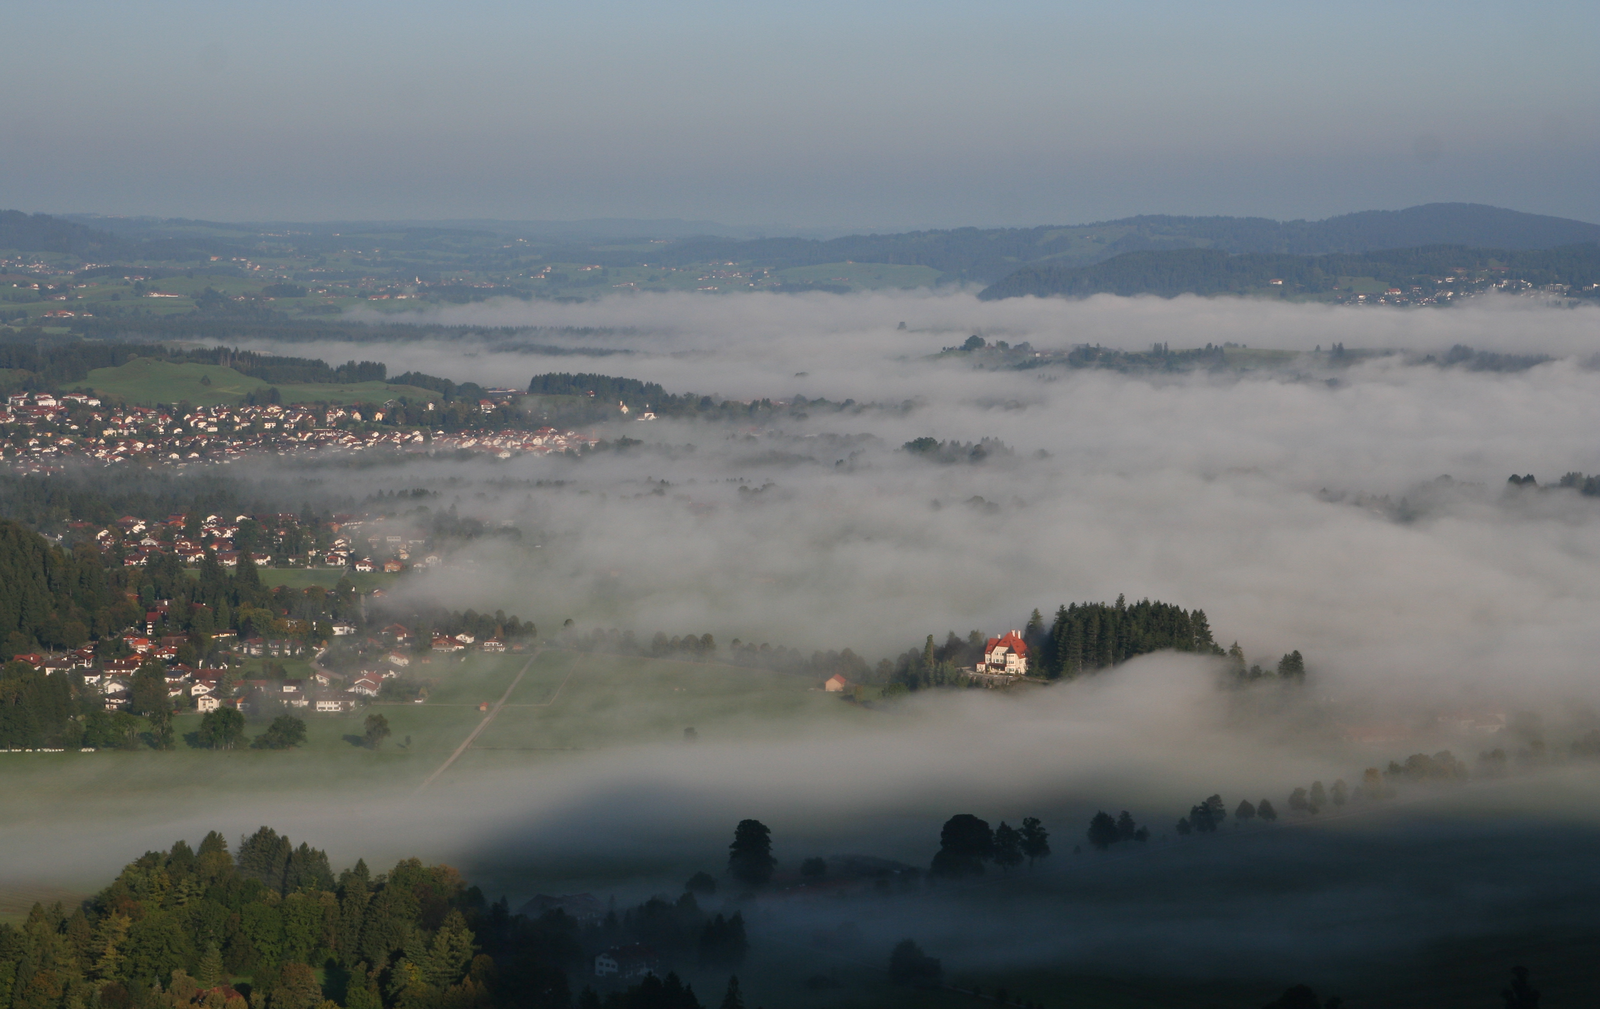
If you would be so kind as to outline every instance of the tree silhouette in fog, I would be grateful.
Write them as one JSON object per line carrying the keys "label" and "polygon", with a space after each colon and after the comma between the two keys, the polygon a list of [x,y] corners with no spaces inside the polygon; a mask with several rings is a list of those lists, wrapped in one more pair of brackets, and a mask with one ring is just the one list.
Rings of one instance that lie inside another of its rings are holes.
{"label": "tree silhouette in fog", "polygon": [[889,967],[891,981],[902,984],[929,985],[937,983],[942,973],[940,960],[925,955],[917,943],[910,939],[906,939],[896,944],[891,953]]}
{"label": "tree silhouette in fog", "polygon": [[971,814],[957,814],[946,821],[941,832],[941,847],[932,860],[931,871],[933,875],[953,878],[984,873],[983,861],[994,855],[994,835],[987,822]]}
{"label": "tree silhouette in fog", "polygon": [[1037,858],[1047,857],[1050,853],[1048,841],[1048,833],[1037,817],[1025,817],[1022,822],[1021,835],[1023,855],[1028,859],[1030,869]]}
{"label": "tree silhouette in fog", "polygon": [[995,832],[993,860],[1004,870],[1008,870],[1022,862],[1024,858],[1021,834],[1002,820]]}
{"label": "tree silhouette in fog", "polygon": [[769,880],[777,862],[771,855],[770,829],[756,819],[746,819],[737,824],[734,841],[730,844],[729,871],[736,879],[750,886],[760,886]]}
{"label": "tree silhouette in fog", "polygon": [[1506,1009],[1539,1009],[1540,993],[1529,984],[1529,969],[1523,966],[1512,967],[1513,980],[1510,988],[1502,990],[1501,995]]}
{"label": "tree silhouette in fog", "polygon": [[1103,811],[1098,811],[1092,819],[1086,833],[1088,841],[1098,850],[1104,851],[1119,840],[1120,836],[1115,819]]}

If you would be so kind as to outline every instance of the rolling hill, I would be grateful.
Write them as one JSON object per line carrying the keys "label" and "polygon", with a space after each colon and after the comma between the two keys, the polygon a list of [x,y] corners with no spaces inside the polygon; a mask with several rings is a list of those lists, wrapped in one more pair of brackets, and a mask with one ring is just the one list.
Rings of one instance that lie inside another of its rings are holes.
{"label": "rolling hill", "polygon": [[1432,293],[1439,278],[1463,273],[1495,281],[1514,281],[1540,288],[1559,283],[1577,292],[1600,281],[1600,244],[1589,243],[1544,250],[1481,249],[1462,245],[1441,245],[1312,256],[1283,253],[1232,253],[1216,248],[1134,252],[1086,266],[1046,264],[1023,267],[979,293],[982,301],[1032,295],[1082,297],[1096,294],[1178,296],[1275,292],[1314,295],[1332,291],[1356,277],[1374,281],[1381,287],[1408,289],[1422,283]]}

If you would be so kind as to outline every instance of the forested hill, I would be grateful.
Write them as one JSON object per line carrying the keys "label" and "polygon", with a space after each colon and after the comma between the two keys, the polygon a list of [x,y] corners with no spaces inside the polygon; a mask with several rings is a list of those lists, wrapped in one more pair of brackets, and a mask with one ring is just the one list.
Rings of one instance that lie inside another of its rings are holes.
{"label": "forested hill", "polygon": [[69,220],[44,214],[28,214],[13,210],[2,210],[0,214],[0,250],[73,254],[86,257],[123,255],[131,251],[125,242],[112,235]]}
{"label": "forested hill", "polygon": [[1588,244],[1545,250],[1476,249],[1454,244],[1350,254],[1343,253],[1314,256],[1271,253],[1232,254],[1216,248],[1134,252],[1088,266],[1040,264],[1023,267],[979,294],[984,301],[1023,296],[1086,296],[1103,293],[1129,296],[1144,294],[1172,297],[1186,293],[1206,295],[1272,292],[1315,294],[1332,291],[1349,278],[1371,278],[1384,285],[1405,289],[1426,282],[1431,292],[1437,279],[1464,273],[1529,284],[1535,287],[1564,283],[1575,293],[1600,281],[1600,245]]}
{"label": "forested hill", "polygon": [[1088,265],[1131,252],[1210,248],[1232,253],[1315,255],[1450,244],[1492,249],[1529,250],[1600,241],[1600,225],[1474,204],[1440,203],[1393,211],[1366,211],[1315,221],[1277,221],[1265,218],[1146,215],[1092,224],[1001,229],[970,228],[890,234],[853,235],[825,241],[791,238],[749,240],[695,239],[672,244],[656,255],[667,265],[722,260],[760,263],[776,269],[830,263],[882,263],[927,266],[956,279],[994,281],[1027,264]]}

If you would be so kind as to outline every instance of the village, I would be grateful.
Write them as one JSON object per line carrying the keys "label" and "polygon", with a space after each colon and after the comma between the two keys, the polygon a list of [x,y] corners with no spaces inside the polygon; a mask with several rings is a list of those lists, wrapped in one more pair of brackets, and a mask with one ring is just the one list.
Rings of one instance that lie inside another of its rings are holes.
{"label": "village", "polygon": [[136,677],[160,672],[173,710],[204,714],[226,706],[256,718],[279,710],[338,714],[377,700],[421,703],[428,698],[428,672],[475,654],[495,655],[525,650],[534,627],[506,614],[432,612],[420,615],[423,626],[387,604],[387,590],[411,571],[439,567],[463,535],[470,537],[476,527],[469,521],[452,523],[449,536],[436,535],[414,516],[346,512],[322,518],[291,513],[206,515],[195,512],[145,518],[129,514],[105,525],[73,519],[54,540],[78,555],[97,559],[122,601],[98,618],[121,630],[89,635],[86,625],[39,638],[56,643],[53,649],[9,641],[10,662],[72,680],[71,696],[109,712],[143,713],[135,702]]}
{"label": "village", "polygon": [[[105,712],[128,712],[133,704],[135,676],[159,668],[174,713],[197,712],[203,714],[227,707],[253,718],[289,713],[343,714],[375,701],[423,703],[428,699],[427,683],[415,674],[474,653],[493,655],[526,651],[525,639],[480,638],[468,631],[430,634],[419,647],[417,633],[398,623],[363,636],[356,650],[361,666],[343,673],[321,664],[331,645],[299,635],[268,639],[255,634],[240,640],[234,631],[220,631],[209,636],[212,649],[205,658],[197,658],[193,635],[128,632],[115,639],[125,657],[107,659],[98,643],[54,654],[22,653],[11,658],[48,675],[74,677],[84,694],[98,696]],[[306,676],[267,676],[260,673],[285,669],[281,660],[257,663],[257,675],[250,675],[251,659],[301,660],[310,668]],[[359,635],[356,625],[340,621],[329,625],[335,639]]]}
{"label": "village", "polygon": [[[184,410],[107,404],[93,394],[35,392],[11,394],[0,412],[0,459],[11,470],[24,473],[56,472],[72,460],[103,464],[129,462],[180,467],[231,463],[253,455],[297,456],[323,451],[433,453],[462,451],[505,459],[520,455],[544,455],[589,449],[597,439],[575,431],[550,428],[452,432],[384,423],[387,415],[384,405],[355,406],[255,404],[200,407]],[[495,401],[484,400],[479,410],[492,411]]]}

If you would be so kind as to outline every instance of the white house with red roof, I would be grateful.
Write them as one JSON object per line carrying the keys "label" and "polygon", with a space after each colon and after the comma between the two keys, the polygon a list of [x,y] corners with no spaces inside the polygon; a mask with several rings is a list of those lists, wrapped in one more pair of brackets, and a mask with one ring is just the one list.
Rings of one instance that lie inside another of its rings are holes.
{"label": "white house with red roof", "polygon": [[1003,636],[986,639],[983,660],[975,668],[975,673],[993,676],[1026,676],[1028,668],[1028,650],[1019,630],[1013,629]]}

